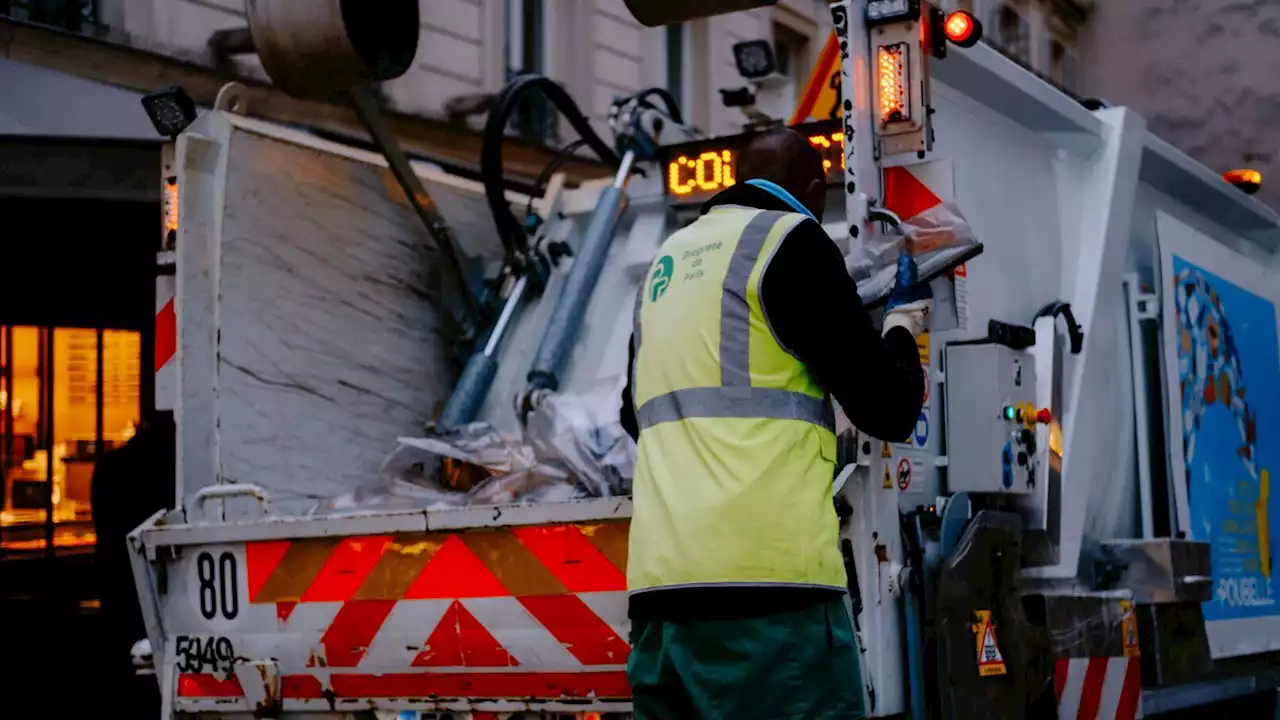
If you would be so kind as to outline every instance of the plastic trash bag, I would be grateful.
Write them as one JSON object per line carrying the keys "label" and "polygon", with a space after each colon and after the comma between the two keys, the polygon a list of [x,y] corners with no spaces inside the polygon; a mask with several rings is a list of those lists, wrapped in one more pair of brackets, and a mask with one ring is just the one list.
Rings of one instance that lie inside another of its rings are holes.
{"label": "plastic trash bag", "polygon": [[589,495],[562,466],[541,462],[530,445],[500,433],[486,423],[474,423],[446,436],[423,438],[400,438],[397,447],[383,463],[376,481],[347,493],[324,500],[313,511],[313,515],[356,510],[395,510],[568,501]]}
{"label": "plastic trash bag", "polygon": [[905,247],[915,257],[922,281],[930,281],[981,252],[981,246],[967,221],[953,203],[943,202],[906,219],[901,227],[866,233],[854,252],[846,257],[846,268],[857,283],[859,294],[864,304],[870,307],[881,305],[893,288],[897,258]]}
{"label": "plastic trash bag", "polygon": [[524,439],[502,434],[486,423],[473,423],[449,434],[423,438],[399,438],[398,447],[386,458],[375,481],[318,503],[311,514],[327,514],[352,511],[427,509],[476,505],[559,502],[590,497],[603,497],[629,494],[636,457],[635,445],[620,424],[618,408],[618,387],[582,395],[548,394],[529,418]]}
{"label": "plastic trash bag", "polygon": [[621,386],[582,395],[554,394],[546,396],[529,418],[526,437],[543,462],[560,464],[570,472],[591,496],[604,497],[629,494],[636,460],[635,443],[622,427],[619,418],[618,398]]}

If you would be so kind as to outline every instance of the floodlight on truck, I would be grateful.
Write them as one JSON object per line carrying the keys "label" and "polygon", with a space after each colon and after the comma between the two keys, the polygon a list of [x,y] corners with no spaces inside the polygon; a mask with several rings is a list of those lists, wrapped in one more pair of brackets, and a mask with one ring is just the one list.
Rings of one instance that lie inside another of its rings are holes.
{"label": "floodlight on truck", "polygon": [[751,40],[734,44],[732,48],[737,69],[740,75],[749,80],[755,80],[777,73],[776,61],[770,44],[764,40]]}
{"label": "floodlight on truck", "polygon": [[868,26],[905,20],[913,20],[918,18],[920,14],[920,7],[919,0],[872,0],[867,4],[865,17]]}
{"label": "floodlight on truck", "polygon": [[197,113],[194,101],[184,89],[177,86],[145,95],[141,100],[145,111],[159,134],[174,139],[196,120]]}

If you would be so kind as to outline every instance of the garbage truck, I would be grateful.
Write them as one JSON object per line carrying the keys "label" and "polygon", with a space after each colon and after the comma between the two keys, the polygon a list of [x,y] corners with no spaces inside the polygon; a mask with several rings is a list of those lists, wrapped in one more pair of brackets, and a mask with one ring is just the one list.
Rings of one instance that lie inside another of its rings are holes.
{"label": "garbage truck", "polygon": [[[735,158],[756,131],[779,123],[767,43],[735,46],[745,83],[722,96],[743,111],[744,133],[707,138],[687,123],[668,93],[649,89],[613,103],[606,142],[555,82],[520,76],[493,100],[478,183],[404,156],[382,122],[368,84],[403,72],[416,44],[415,1],[384,3],[371,15],[343,14],[335,0],[304,21],[282,0],[248,4],[254,51],[282,90],[310,98],[346,93],[382,153],[258,119],[232,84],[197,118],[170,95],[149,98],[156,115],[179,120],[163,168],[167,195],[158,268],[158,398],[176,413],[178,507],[157,513],[128,537],[147,634],[134,653],[159,681],[165,718],[627,717],[629,479],[635,450],[617,423],[636,297],[657,281],[678,282],[693,266],[654,274],[664,238],[698,216],[699,203],[738,181]],[[1279,216],[1250,195],[1262,178],[1249,172],[1221,176],[1159,139],[1132,110],[1074,98],[982,43],[978,20],[918,2],[836,0],[831,107],[807,108],[798,127],[825,155],[831,201],[822,222],[874,310],[898,252],[914,252],[937,297],[930,331],[917,342],[927,378],[926,403],[907,443],[862,434],[840,414],[833,497],[862,662],[861,684],[873,718],[1133,718],[1271,695],[1280,683],[1280,614],[1272,553],[1279,522],[1268,484],[1280,445]],[[530,189],[504,180],[500,142],[515,106],[535,93],[557,108],[582,139],[565,150],[597,156],[607,175],[571,188],[552,167]],[[769,4],[761,0],[654,2],[627,2],[639,21],[655,25]]]}

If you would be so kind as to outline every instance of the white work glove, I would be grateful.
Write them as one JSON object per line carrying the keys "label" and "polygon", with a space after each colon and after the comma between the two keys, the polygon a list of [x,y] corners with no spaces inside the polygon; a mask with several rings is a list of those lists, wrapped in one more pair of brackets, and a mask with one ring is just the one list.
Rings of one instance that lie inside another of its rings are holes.
{"label": "white work glove", "polygon": [[933,306],[933,299],[924,299],[897,306],[887,311],[883,321],[882,336],[887,334],[893,327],[902,327],[907,329],[914,337],[918,337],[929,329],[929,319]]}
{"label": "white work glove", "polygon": [[888,298],[883,324],[882,336],[895,327],[905,327],[914,337],[918,337],[929,329],[929,318],[933,308],[932,290],[928,283],[919,281],[918,268],[914,260],[909,254],[904,252],[899,256],[894,287]]}

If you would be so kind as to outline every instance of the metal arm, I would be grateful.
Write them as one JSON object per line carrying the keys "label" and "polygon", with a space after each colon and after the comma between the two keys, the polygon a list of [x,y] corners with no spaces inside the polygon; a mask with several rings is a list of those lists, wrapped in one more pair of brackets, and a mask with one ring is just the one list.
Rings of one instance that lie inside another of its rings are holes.
{"label": "metal arm", "polygon": [[456,290],[462,296],[464,305],[462,317],[455,317],[464,338],[483,325],[484,313],[466,277],[461,258],[461,251],[456,237],[411,167],[408,157],[399,145],[383,114],[376,98],[367,85],[348,90],[348,95],[357,114],[369,133],[373,141],[387,160],[392,173],[404,192],[408,201],[425,226],[443,257]]}

